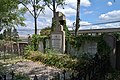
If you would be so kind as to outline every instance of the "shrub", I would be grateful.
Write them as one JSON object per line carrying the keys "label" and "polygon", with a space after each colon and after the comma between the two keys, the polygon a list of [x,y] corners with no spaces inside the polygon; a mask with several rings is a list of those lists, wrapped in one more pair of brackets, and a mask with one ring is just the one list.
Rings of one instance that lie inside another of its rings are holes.
{"label": "shrub", "polygon": [[107,78],[106,80],[120,80],[120,71],[114,71],[110,73],[108,73]]}
{"label": "shrub", "polygon": [[29,52],[34,50],[34,46],[27,45],[24,49],[25,49],[25,53],[24,56],[26,57],[30,55],[29,53],[31,53]]}
{"label": "shrub", "polygon": [[33,48],[35,52],[36,50],[37,52],[38,48],[39,41],[43,41],[44,48],[45,46],[45,39],[50,38],[46,36],[37,35],[33,35],[31,39],[31,46],[35,46]]}
{"label": "shrub", "polygon": [[33,61],[39,61],[43,62],[43,63],[51,66],[55,66],[59,68],[69,68],[70,69],[74,67],[77,63],[77,59],[75,58],[73,58],[68,55],[64,54],[60,54],[50,53],[44,54],[40,52],[34,51],[32,51],[28,54],[30,55],[25,58],[32,60]]}

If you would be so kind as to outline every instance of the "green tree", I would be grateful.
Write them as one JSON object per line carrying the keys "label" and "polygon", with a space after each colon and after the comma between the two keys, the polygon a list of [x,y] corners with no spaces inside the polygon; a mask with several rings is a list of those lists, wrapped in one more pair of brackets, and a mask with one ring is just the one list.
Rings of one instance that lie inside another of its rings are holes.
{"label": "green tree", "polygon": [[7,41],[11,41],[12,37],[12,28],[8,28],[6,34],[6,39]]}
{"label": "green tree", "polygon": [[25,19],[22,14],[24,14],[23,11],[24,10],[26,9],[21,8],[20,10],[18,7],[19,3],[18,0],[0,0],[0,28],[3,28],[3,26],[6,27],[14,27],[19,25],[24,26],[25,26],[24,22],[23,22]]}
{"label": "green tree", "polygon": [[51,31],[51,28],[50,27],[46,27],[46,28],[41,29],[40,34],[42,36],[49,36]]}
{"label": "green tree", "polygon": [[[20,0],[21,4],[25,5],[24,6],[30,13],[34,19],[34,21],[35,27],[34,25],[35,29],[35,34],[37,34],[37,19],[40,13],[44,11],[44,8],[45,4],[39,3],[43,0]],[[28,5],[31,5],[33,9],[32,8],[33,12],[29,9]]]}

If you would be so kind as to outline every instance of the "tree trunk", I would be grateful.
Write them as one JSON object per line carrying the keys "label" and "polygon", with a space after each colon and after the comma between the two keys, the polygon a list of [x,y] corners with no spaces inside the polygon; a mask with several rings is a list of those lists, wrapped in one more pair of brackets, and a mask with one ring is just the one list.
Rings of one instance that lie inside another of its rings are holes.
{"label": "tree trunk", "polygon": [[37,17],[35,5],[36,5],[35,0],[34,1],[34,6],[33,4],[34,12],[34,20],[35,24],[34,22],[35,26],[35,34],[37,34]]}
{"label": "tree trunk", "polygon": [[56,10],[55,5],[55,0],[53,0],[53,17],[55,17]]}
{"label": "tree trunk", "polygon": [[53,15],[52,26],[51,30],[54,31],[56,26],[56,11],[55,4],[55,0],[52,0],[53,4]]}
{"label": "tree trunk", "polygon": [[34,17],[35,25],[35,34],[37,34],[37,19],[38,18]]}
{"label": "tree trunk", "polygon": [[80,22],[79,14],[80,16],[80,0],[77,0],[77,5],[76,18],[76,25],[75,32],[75,36],[77,36],[79,27],[80,27],[79,20]]}

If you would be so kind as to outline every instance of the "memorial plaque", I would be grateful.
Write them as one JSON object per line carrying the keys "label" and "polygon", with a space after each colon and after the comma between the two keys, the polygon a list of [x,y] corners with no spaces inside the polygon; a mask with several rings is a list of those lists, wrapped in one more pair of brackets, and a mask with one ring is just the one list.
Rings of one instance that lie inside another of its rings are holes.
{"label": "memorial plaque", "polygon": [[57,50],[60,50],[62,47],[62,35],[60,34],[53,34],[52,37],[52,47]]}

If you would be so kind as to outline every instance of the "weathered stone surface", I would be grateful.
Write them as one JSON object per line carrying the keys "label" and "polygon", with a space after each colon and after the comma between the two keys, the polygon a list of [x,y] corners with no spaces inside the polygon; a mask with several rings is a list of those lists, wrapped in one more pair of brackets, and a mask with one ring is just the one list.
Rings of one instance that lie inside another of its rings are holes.
{"label": "weathered stone surface", "polygon": [[65,51],[65,32],[63,31],[59,31],[57,32],[53,32],[51,35],[51,47],[56,50],[60,51],[62,53],[66,52]]}
{"label": "weathered stone surface", "polygon": [[110,54],[110,59],[111,65],[115,70],[116,66],[116,53],[115,55],[116,51],[116,37],[112,35],[106,35],[105,34],[104,39],[108,45],[110,47],[112,52]]}
{"label": "weathered stone surface", "polygon": [[51,47],[56,50],[60,51],[62,53],[66,52],[65,51],[65,32],[63,31],[63,27],[60,23],[59,21],[61,20],[65,20],[65,18],[64,14],[63,14],[60,12],[56,12],[56,23],[55,32],[54,30],[51,34]]}

